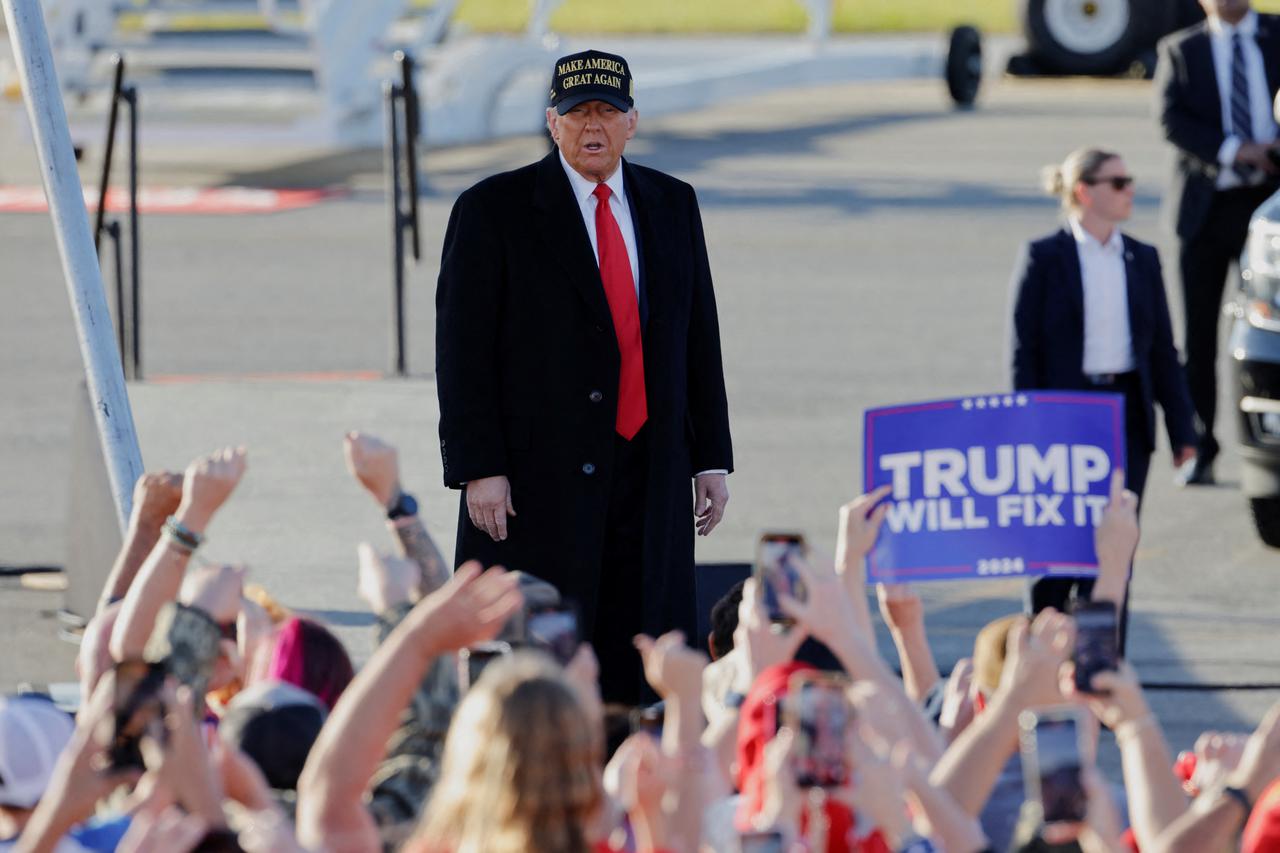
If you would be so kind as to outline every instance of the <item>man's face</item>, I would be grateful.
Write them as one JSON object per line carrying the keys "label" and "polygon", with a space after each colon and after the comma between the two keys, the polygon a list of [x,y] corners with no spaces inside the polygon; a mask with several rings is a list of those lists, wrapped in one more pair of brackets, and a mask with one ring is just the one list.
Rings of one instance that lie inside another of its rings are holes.
{"label": "man's face", "polygon": [[1200,3],[1208,17],[1212,18],[1216,17],[1229,24],[1236,24],[1246,15],[1250,8],[1250,0],[1200,0]]}
{"label": "man's face", "polygon": [[593,100],[577,105],[561,116],[553,107],[547,111],[548,127],[553,138],[569,165],[586,178],[598,182],[608,179],[616,170],[627,141],[633,137],[636,131],[638,115],[635,109],[625,113],[605,101]]}

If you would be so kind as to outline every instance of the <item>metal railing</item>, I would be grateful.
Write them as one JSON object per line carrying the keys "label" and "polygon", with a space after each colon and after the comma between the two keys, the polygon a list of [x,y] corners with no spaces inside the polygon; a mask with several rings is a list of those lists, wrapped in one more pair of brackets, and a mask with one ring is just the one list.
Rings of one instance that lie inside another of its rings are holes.
{"label": "metal railing", "polygon": [[413,77],[415,62],[407,52],[397,51],[393,58],[399,70],[399,80],[384,83],[384,92],[387,126],[386,151],[386,165],[393,237],[392,352],[392,372],[397,376],[407,376],[405,322],[405,229],[410,232],[410,247],[415,263],[421,258],[418,197],[420,185],[417,160],[420,134],[420,105]]}
{"label": "metal railing", "polygon": [[[124,84],[125,59],[117,53],[111,59],[114,68],[113,83],[94,229],[94,248],[101,260],[101,238],[104,233],[112,240],[115,280],[116,329],[120,359],[127,379],[142,379],[140,356],[140,239],[138,205],[138,99],[136,86]],[[106,219],[107,203],[113,161],[119,109],[121,102],[127,105],[129,116],[128,156],[129,236],[129,297],[126,303],[120,221]]]}

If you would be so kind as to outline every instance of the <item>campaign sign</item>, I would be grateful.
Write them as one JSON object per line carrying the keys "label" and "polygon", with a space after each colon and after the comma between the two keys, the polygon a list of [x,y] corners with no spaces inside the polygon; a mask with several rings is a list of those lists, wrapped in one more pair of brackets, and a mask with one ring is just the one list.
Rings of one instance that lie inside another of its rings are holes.
{"label": "campaign sign", "polygon": [[867,564],[868,581],[885,582],[1046,575],[1094,576],[1097,568],[1093,534],[1108,499],[1111,470],[1124,467],[1123,399],[1121,395],[1046,391],[996,394],[867,410],[864,425],[864,475],[866,491],[891,484],[887,514]]}

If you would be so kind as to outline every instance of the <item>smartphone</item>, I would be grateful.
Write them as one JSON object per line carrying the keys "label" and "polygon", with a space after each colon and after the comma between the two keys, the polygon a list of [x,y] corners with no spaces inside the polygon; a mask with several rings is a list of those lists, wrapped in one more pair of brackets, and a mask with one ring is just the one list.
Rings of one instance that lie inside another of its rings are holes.
{"label": "smartphone", "polygon": [[1072,611],[1076,626],[1076,637],[1073,659],[1075,666],[1075,685],[1077,690],[1087,693],[1094,693],[1091,681],[1093,676],[1100,672],[1117,670],[1120,657],[1118,647],[1117,613],[1115,603],[1108,601],[1077,601]]}
{"label": "smartphone", "polygon": [[534,647],[548,651],[554,659],[563,666],[569,663],[577,652],[580,642],[578,613],[576,607],[569,604],[563,604],[559,607],[538,609],[526,615],[525,632],[528,643]]}
{"label": "smartphone", "polygon": [[807,546],[803,535],[795,533],[764,533],[759,540],[754,575],[762,591],[762,600],[769,620],[775,624],[789,627],[795,622],[782,611],[779,601],[779,592],[785,593],[800,601],[807,600],[807,591],[795,565],[804,561],[807,555]]}
{"label": "smartphone", "polygon": [[1043,824],[1079,823],[1085,819],[1087,798],[1082,781],[1083,760],[1081,756],[1079,715],[1074,707],[1058,707],[1024,712],[1019,717],[1022,761],[1027,798],[1036,800],[1042,805]]}
{"label": "smartphone", "polygon": [[472,647],[461,649],[458,653],[458,669],[457,674],[460,693],[465,693],[476,683],[485,667],[495,660],[511,654],[512,648],[508,643],[497,641],[478,644]]}
{"label": "smartphone", "polygon": [[664,703],[660,702],[653,705],[635,708],[630,713],[631,733],[646,733],[660,739],[662,734],[665,716],[665,708]]}
{"label": "smartphone", "polygon": [[784,853],[784,842],[782,833],[778,831],[764,831],[762,832],[751,832],[740,834],[739,843],[741,853]]}
{"label": "smartphone", "polygon": [[851,777],[847,744],[854,717],[854,709],[848,698],[849,678],[835,673],[804,671],[794,674],[789,681],[788,691],[782,703],[782,723],[793,730],[795,739],[793,759],[797,784],[802,788],[836,788],[846,784]]}
{"label": "smartphone", "polygon": [[115,674],[112,727],[107,753],[111,770],[146,769],[140,747],[142,737],[148,735],[164,740],[164,721],[166,710],[160,692],[167,673],[163,663],[151,663],[138,659],[119,662],[114,668]]}

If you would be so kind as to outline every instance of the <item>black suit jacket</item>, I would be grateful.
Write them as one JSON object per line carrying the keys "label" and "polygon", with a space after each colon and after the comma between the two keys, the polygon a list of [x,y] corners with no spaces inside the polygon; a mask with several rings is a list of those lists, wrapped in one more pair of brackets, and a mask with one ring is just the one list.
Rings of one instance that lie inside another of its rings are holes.
{"label": "black suit jacket", "polygon": [[[1024,246],[1012,278],[1012,368],[1014,389],[1094,390],[1083,373],[1084,317],[1083,283],[1077,245],[1069,228]],[[1196,438],[1189,395],[1174,343],[1159,259],[1156,248],[1123,235],[1130,331],[1136,370],[1140,376],[1148,451],[1155,447],[1155,420],[1153,401],[1161,404],[1171,447],[1194,445]]]}
{"label": "black suit jacket", "polygon": [[[1222,110],[1207,21],[1164,37],[1159,44],[1154,89],[1158,98],[1157,109],[1164,137],[1175,147],[1174,169],[1166,201],[1166,214],[1177,235],[1185,241],[1194,238],[1204,224],[1221,167],[1216,158],[1226,136],[1223,127]],[[1264,60],[1269,94],[1273,100],[1280,86],[1280,17],[1259,13],[1256,39]]]}
{"label": "black suit jacket", "polygon": [[[448,223],[437,289],[437,374],[444,481],[450,487],[497,474],[510,478],[514,511],[507,540],[497,544],[470,522],[462,500],[456,557],[524,570],[550,581],[589,610],[597,592],[614,453],[619,351],[609,308],[584,221],[556,151],[539,162],[480,182],[459,196]],[[733,462],[715,302],[700,213],[693,188],[671,176],[624,161],[622,166],[638,242],[647,408],[648,466],[645,523],[645,624],[649,631],[690,624],[693,616],[692,474],[709,469],[732,470]]]}

